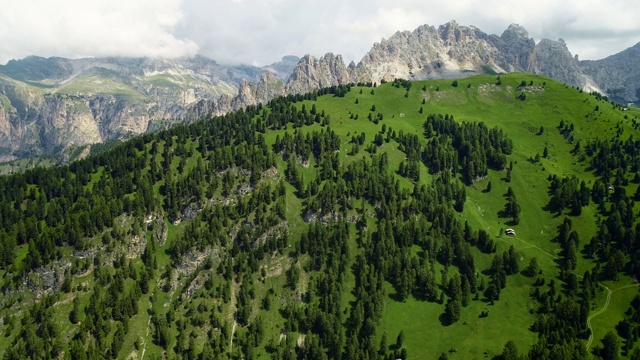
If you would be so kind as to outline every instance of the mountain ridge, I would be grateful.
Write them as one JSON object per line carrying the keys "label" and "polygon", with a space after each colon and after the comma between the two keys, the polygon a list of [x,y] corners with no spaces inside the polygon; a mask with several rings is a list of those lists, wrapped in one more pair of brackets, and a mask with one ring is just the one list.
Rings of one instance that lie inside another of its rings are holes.
{"label": "mountain ridge", "polygon": [[591,77],[602,87],[603,91],[613,98],[620,102],[637,104],[640,103],[640,68],[637,63],[640,58],[640,42],[635,45],[620,52],[599,60],[590,60],[580,61],[580,65],[583,71]]}
{"label": "mountain ridge", "polygon": [[594,62],[581,62],[571,54],[563,40],[543,39],[536,44],[524,27],[512,23],[500,36],[485,33],[474,26],[464,26],[451,21],[438,27],[423,25],[412,31],[398,31],[390,37],[374,44],[358,63],[346,63],[340,54],[328,53],[320,57],[306,55],[302,57],[286,56],[279,62],[260,68],[248,65],[226,66],[201,56],[188,59],[110,58],[76,59],[28,57],[22,60],[12,60],[0,68],[0,161],[6,161],[31,156],[59,154],[67,149],[131,136],[165,127],[177,122],[192,122],[209,115],[218,115],[267,101],[277,96],[306,93],[320,88],[362,82],[378,83],[399,78],[418,80],[445,78],[459,78],[484,73],[495,74],[521,71],[548,76],[587,91],[611,92],[617,101],[636,102],[640,94],[640,88],[629,74],[639,74],[638,67],[627,61],[627,65],[635,70],[619,71],[614,83],[606,77],[619,62],[605,59]]}

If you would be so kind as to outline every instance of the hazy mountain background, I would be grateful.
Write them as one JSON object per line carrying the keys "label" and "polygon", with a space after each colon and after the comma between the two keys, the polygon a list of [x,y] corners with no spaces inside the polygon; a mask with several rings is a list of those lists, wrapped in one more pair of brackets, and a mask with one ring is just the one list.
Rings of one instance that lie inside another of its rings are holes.
{"label": "hazy mountain background", "polygon": [[115,139],[122,139],[168,126],[176,122],[194,121],[210,114],[220,114],[269,100],[280,95],[305,93],[318,88],[349,83],[390,81],[396,78],[419,79],[454,78],[484,73],[495,74],[515,72],[526,72],[545,75],[588,91],[601,91],[617,102],[638,104],[640,96],[639,45],[599,61],[580,61],[570,53],[564,41],[544,39],[536,43],[520,25],[511,25],[500,36],[487,34],[473,26],[463,26],[453,21],[438,27],[423,25],[412,31],[398,32],[374,45],[358,64],[346,64],[341,55],[327,54],[319,58],[309,55],[302,57],[286,56],[279,62],[263,67],[245,65],[227,66],[201,56],[181,59],[113,58],[71,59],[30,57],[20,60],[12,60],[0,68],[0,162],[35,156],[69,154],[70,150]]}

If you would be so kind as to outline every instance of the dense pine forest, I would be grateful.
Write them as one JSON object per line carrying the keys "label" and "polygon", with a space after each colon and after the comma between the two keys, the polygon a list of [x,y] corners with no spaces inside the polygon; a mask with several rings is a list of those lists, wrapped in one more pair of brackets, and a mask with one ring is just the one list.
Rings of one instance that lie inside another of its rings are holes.
{"label": "dense pine forest", "polygon": [[0,355],[5,359],[185,358],[190,359],[481,359],[640,359],[640,222],[638,218],[640,195],[640,112],[542,77],[522,74],[421,82],[397,81],[381,84],[356,84],[323,89],[308,94],[274,99],[269,103],[136,138],[66,166],[34,169],[0,178]]}

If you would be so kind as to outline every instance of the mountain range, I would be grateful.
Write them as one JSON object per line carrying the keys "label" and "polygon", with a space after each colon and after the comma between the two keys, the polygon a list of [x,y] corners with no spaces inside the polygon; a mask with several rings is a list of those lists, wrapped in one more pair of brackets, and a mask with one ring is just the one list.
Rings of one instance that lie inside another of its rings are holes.
{"label": "mountain range", "polygon": [[72,149],[116,139],[121,139],[169,126],[176,122],[191,122],[212,114],[217,115],[267,101],[277,96],[306,93],[319,88],[345,84],[390,81],[396,78],[416,80],[444,78],[457,78],[479,74],[494,74],[524,72],[544,75],[588,91],[598,91],[621,103],[640,104],[640,44],[605,59],[594,61],[580,61],[570,53],[564,41],[544,39],[536,43],[522,26],[512,24],[500,36],[487,34],[473,26],[462,26],[453,21],[438,27],[423,25],[412,31],[398,32],[374,45],[358,64],[345,62],[341,55],[329,53],[319,58],[309,55],[301,57],[285,56],[280,62],[262,67],[245,65],[227,66],[201,56],[187,59],[110,58],[75,59],[30,57],[20,60],[13,60],[0,67],[0,161],[43,155],[59,156]]}

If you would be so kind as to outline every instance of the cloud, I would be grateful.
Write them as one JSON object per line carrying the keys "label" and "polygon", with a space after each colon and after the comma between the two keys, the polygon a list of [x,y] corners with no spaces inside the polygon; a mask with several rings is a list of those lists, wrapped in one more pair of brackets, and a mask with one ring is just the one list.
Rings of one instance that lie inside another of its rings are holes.
{"label": "cloud", "polygon": [[182,1],[178,0],[70,0],[54,1],[23,0],[4,5],[0,17],[0,64],[12,58],[20,58],[30,55],[76,57],[105,56],[133,56],[170,57],[191,56],[197,53],[199,47],[189,39],[176,37],[171,31],[183,18]]}
{"label": "cloud", "polygon": [[542,38],[564,38],[570,50],[585,58],[600,58],[621,51],[639,41],[640,23],[634,20],[634,15],[640,13],[640,3],[629,3],[617,0],[569,1],[543,0],[535,2],[517,2],[490,0],[481,2],[470,0],[453,1],[395,0],[322,1],[304,0],[263,0],[217,1],[194,0],[185,3],[185,20],[178,30],[180,36],[192,39],[200,45],[201,53],[222,62],[238,62],[265,64],[275,61],[287,54],[302,55],[308,53],[318,56],[330,51],[344,55],[345,60],[359,61],[373,43],[389,37],[399,30],[412,30],[423,24],[438,26],[454,19],[461,25],[473,25],[485,32],[499,35],[512,23],[520,23],[537,42]]}
{"label": "cloud", "polygon": [[397,31],[412,30],[423,24],[438,26],[454,19],[461,25],[473,25],[488,33],[500,34],[512,23],[519,23],[529,31],[529,35],[538,41],[542,38],[563,38],[572,52],[579,54],[582,59],[597,59],[620,51],[640,41],[640,23],[633,17],[640,12],[640,3],[620,0],[581,0],[522,2],[490,0],[481,2],[470,0],[447,1],[421,0],[203,0],[95,0],[91,1],[65,0],[50,2],[25,0],[6,3],[0,13],[0,62],[29,55],[77,57],[84,56],[154,56],[173,57],[193,55],[197,52],[223,63],[244,63],[263,65],[279,60],[282,56],[291,54],[301,56],[308,53],[319,56],[327,52],[342,54],[346,61],[359,61],[374,43],[391,36]]}

